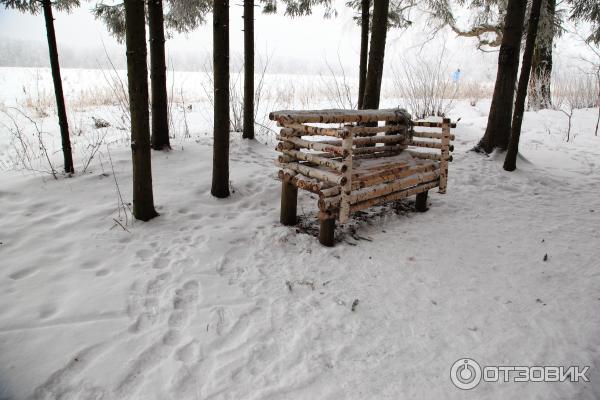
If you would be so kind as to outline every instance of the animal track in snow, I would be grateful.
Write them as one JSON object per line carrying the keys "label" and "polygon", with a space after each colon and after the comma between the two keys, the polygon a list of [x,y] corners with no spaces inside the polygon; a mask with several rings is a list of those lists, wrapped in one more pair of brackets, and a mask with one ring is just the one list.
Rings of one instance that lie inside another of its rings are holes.
{"label": "animal track in snow", "polygon": [[[181,329],[184,329],[190,321],[196,305],[199,299],[200,284],[195,280],[189,280],[176,290],[172,300],[172,308],[162,335],[159,340],[142,351],[133,362],[124,378],[120,381],[115,390],[116,398],[128,398],[134,395],[144,381],[145,375],[149,373],[161,364],[161,362],[175,352],[180,353],[176,348],[182,338]],[[138,318],[138,322],[143,324],[145,319],[143,314]]]}
{"label": "animal track in snow", "polygon": [[33,274],[38,271],[38,267],[30,267],[28,268],[24,268],[16,271],[9,275],[9,278],[13,280],[19,280],[29,276]]}

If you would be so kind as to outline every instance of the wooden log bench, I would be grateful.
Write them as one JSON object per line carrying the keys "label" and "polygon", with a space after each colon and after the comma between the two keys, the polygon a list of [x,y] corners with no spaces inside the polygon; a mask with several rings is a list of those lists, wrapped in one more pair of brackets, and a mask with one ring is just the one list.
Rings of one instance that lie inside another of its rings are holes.
{"label": "wooden log bench", "polygon": [[270,113],[269,118],[275,121],[281,128],[276,149],[281,153],[276,163],[280,168],[278,175],[282,182],[280,222],[285,225],[294,225],[297,221],[297,190],[302,189],[317,194],[320,224],[319,241],[326,246],[332,246],[334,241],[335,220],[345,224],[352,213],[376,205],[416,195],[416,209],[422,212],[427,210],[427,195],[429,190],[438,187],[440,193],[445,193],[447,185],[448,163],[453,160],[450,154],[453,150],[451,129],[456,125],[446,118],[439,122],[412,121],[410,114],[401,109],[379,110],[326,110],[304,111],[278,111]]}

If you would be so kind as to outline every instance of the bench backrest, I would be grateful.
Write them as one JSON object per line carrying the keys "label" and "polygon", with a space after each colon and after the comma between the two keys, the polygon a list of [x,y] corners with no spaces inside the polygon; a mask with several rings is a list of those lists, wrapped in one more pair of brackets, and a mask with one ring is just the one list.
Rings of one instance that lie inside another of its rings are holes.
{"label": "bench backrest", "polygon": [[365,158],[377,158],[395,156],[405,150],[415,157],[439,161],[440,170],[440,192],[445,192],[447,180],[447,166],[452,149],[450,128],[454,126],[448,118],[440,122],[411,121],[411,116],[404,109],[387,109],[385,110],[325,110],[303,111],[279,111],[270,113],[270,119],[275,120],[282,129],[277,138],[279,142],[276,149],[283,154],[277,159],[281,169],[279,173],[281,178],[294,179],[296,186],[320,194],[325,190],[339,190],[341,195],[339,214],[341,223],[346,221],[350,211],[350,195],[352,191],[352,166],[353,160]]}

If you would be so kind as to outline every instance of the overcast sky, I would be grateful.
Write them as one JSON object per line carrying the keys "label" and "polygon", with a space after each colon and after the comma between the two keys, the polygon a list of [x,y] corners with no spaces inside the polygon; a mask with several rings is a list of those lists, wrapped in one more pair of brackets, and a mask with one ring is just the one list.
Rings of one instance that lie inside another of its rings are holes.
{"label": "overcast sky", "polygon": [[[308,59],[342,51],[347,58],[349,52],[353,52],[358,56],[360,31],[352,20],[352,11],[342,9],[339,18],[328,20],[323,20],[321,10],[316,10],[313,16],[291,19],[280,16],[264,15],[257,10],[256,15],[256,50],[260,53],[267,53],[282,57],[292,57]],[[117,45],[116,41],[108,34],[102,23],[95,20],[89,11],[91,3],[85,3],[71,14],[56,13],[55,26],[59,43],[74,46],[100,46],[102,40],[110,47]],[[41,15],[32,16],[1,8],[0,13],[0,36],[28,40],[45,41],[45,26]],[[209,15],[207,24],[198,28],[195,32],[187,35],[178,35],[167,42],[171,50],[199,51],[210,51],[212,44],[212,29]],[[231,25],[230,36],[232,52],[243,50],[242,15],[242,7],[231,1],[230,15]]]}
{"label": "overcast sky", "polygon": [[[307,67],[314,69],[325,68],[326,61],[333,66],[338,63],[338,53],[345,70],[354,72],[357,68],[360,41],[360,30],[352,19],[353,11],[344,6],[344,1],[337,1],[337,9],[339,13],[337,18],[323,19],[321,9],[316,9],[313,16],[292,19],[281,16],[265,15],[256,11],[256,50],[258,54],[267,55],[285,65],[289,73],[305,71]],[[70,14],[55,13],[57,37],[60,47],[101,48],[103,41],[109,49],[125,52],[108,33],[102,24],[94,19],[90,12],[91,3],[83,3],[82,7]],[[485,54],[475,50],[474,40],[456,37],[453,33],[446,31],[440,33],[435,41],[427,43],[423,54],[431,54],[446,46],[446,55],[450,69],[460,68],[467,75],[488,80],[494,78],[497,53]],[[42,14],[33,16],[0,8],[0,37],[45,42],[45,28]],[[401,55],[407,52],[413,55],[427,39],[424,33],[426,26],[421,25],[404,32],[392,29],[388,35],[388,48],[386,54],[386,67],[397,63]],[[210,14],[207,23],[189,35],[179,35],[167,41],[167,50],[174,54],[209,53],[212,45],[212,30]],[[241,1],[230,1],[230,36],[232,53],[243,52],[242,12]],[[565,59],[578,59],[582,46],[574,45],[572,39],[565,38],[558,45],[555,54]]]}

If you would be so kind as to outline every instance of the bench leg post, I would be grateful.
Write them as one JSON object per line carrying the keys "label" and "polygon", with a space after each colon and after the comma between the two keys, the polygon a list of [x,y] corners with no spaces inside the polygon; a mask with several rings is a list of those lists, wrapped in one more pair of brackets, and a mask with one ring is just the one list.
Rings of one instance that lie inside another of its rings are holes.
{"label": "bench leg post", "polygon": [[282,180],[281,202],[280,221],[282,224],[288,226],[295,225],[297,221],[297,194],[298,188],[288,181]]}
{"label": "bench leg post", "polygon": [[416,196],[416,202],[415,207],[418,212],[424,212],[428,210],[427,204],[428,192],[429,191],[423,191],[425,192],[418,193]]}
{"label": "bench leg post", "polygon": [[335,220],[336,219],[320,219],[319,242],[323,245],[331,248],[334,244]]}

